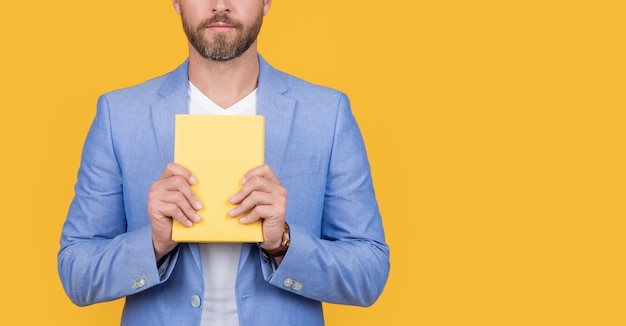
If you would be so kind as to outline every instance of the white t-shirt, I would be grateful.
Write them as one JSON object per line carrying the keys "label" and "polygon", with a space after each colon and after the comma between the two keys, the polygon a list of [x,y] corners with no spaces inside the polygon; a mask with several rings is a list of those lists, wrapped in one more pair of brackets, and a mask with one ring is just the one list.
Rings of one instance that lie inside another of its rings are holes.
{"label": "white t-shirt", "polygon": [[[238,318],[235,294],[235,285],[242,243],[202,243],[200,247],[204,284],[204,295],[202,305],[202,315],[201,326],[238,326]],[[220,107],[189,82],[189,114],[241,115],[256,115],[256,89],[238,102],[226,109]]]}

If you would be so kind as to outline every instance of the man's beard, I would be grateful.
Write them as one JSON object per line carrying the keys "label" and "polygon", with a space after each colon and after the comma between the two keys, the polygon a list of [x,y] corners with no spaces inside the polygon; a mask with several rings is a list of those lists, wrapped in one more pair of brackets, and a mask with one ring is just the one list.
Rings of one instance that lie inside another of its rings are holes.
{"label": "man's beard", "polygon": [[[201,22],[195,30],[187,23],[183,12],[181,12],[183,27],[189,41],[199,54],[205,58],[216,61],[227,61],[238,57],[248,50],[257,38],[260,31],[263,20],[263,16],[262,11],[257,17],[253,24],[246,29],[241,22],[232,20],[227,14],[221,13],[217,14],[211,18]],[[237,32],[235,39],[230,44],[227,40],[227,35],[223,33],[217,33],[214,38],[214,42],[212,43],[204,39],[204,33],[206,28],[210,25],[217,22],[224,22],[234,27]]]}

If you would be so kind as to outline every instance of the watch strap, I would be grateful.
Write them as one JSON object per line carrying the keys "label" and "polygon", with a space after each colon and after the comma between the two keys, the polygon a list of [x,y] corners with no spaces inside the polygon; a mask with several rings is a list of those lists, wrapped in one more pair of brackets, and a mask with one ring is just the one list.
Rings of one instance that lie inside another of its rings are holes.
{"label": "watch strap", "polygon": [[286,254],[290,244],[289,231],[289,225],[285,222],[281,244],[279,247],[272,249],[265,249],[261,248],[265,258],[272,258],[281,257],[285,255]]}

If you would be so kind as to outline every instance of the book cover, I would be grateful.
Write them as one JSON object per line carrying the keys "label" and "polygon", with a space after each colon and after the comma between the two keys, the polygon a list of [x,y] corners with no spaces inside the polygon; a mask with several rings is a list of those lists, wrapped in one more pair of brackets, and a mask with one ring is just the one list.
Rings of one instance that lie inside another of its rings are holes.
{"label": "book cover", "polygon": [[174,161],[190,170],[196,177],[197,183],[191,188],[204,206],[197,212],[203,217],[202,221],[188,228],[176,221],[173,222],[172,239],[178,242],[263,242],[261,220],[254,223],[245,225],[240,223],[238,218],[229,217],[228,211],[235,207],[227,199],[241,188],[241,179],[249,170],[264,163],[264,116],[228,116],[176,114]]}

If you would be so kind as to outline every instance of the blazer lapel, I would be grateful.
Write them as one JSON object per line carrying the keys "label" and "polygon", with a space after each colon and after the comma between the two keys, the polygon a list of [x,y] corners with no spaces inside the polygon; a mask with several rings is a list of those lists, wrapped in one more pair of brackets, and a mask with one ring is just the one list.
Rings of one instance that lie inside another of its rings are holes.
{"label": "blazer lapel", "polygon": [[[285,152],[297,100],[285,95],[289,88],[287,84],[280,78],[280,74],[275,70],[259,55],[260,69],[257,94],[257,115],[265,116],[265,150],[264,155],[266,164],[270,166],[278,176],[280,172],[280,166]],[[241,271],[253,249],[258,250],[258,246],[251,244],[243,244],[239,265],[239,271]]]}
{"label": "blazer lapel", "polygon": [[152,121],[162,159],[164,165],[174,160],[174,143],[175,121],[175,114],[188,114],[188,93],[187,62],[185,62],[166,77],[166,79],[158,92],[160,96],[151,106]]}
{"label": "blazer lapel", "polygon": [[265,117],[265,163],[269,165],[276,174],[280,174],[281,163],[283,158],[288,140],[296,105],[296,100],[284,94],[289,90],[288,85],[280,78],[280,74],[259,56],[260,66],[260,70],[257,103],[257,114]]}
{"label": "blazer lapel", "polygon": [[[159,90],[160,97],[151,105],[151,111],[153,127],[156,136],[163,165],[174,161],[175,114],[188,114],[188,67],[187,60],[175,70],[167,76],[163,84]],[[201,257],[198,244],[189,243],[188,245],[195,261],[199,269],[202,269]]]}

